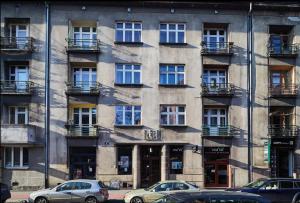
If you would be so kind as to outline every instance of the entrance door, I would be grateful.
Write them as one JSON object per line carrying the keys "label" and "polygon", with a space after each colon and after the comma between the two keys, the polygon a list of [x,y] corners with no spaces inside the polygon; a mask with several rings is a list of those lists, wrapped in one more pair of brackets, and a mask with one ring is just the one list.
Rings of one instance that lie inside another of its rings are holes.
{"label": "entrance door", "polygon": [[96,148],[94,147],[71,147],[69,148],[70,166],[70,179],[95,179],[96,165]]}
{"label": "entrance door", "polygon": [[142,146],[141,149],[141,187],[148,187],[161,180],[161,146]]}
{"label": "entrance door", "polygon": [[292,171],[293,173],[293,155],[292,150],[281,148],[283,149],[276,149],[277,153],[277,165],[278,173],[277,171],[278,177],[284,178],[288,178],[293,176]]}

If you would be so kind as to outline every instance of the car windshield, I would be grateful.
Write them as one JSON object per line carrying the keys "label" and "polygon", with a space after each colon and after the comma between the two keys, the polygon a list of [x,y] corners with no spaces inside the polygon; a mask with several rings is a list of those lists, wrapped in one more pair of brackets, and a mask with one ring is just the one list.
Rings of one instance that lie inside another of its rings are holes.
{"label": "car windshield", "polygon": [[252,188],[257,188],[261,186],[265,183],[265,179],[259,179],[246,185],[243,187]]}
{"label": "car windshield", "polygon": [[160,184],[161,183],[157,183],[145,189],[147,191],[154,189],[154,188]]}

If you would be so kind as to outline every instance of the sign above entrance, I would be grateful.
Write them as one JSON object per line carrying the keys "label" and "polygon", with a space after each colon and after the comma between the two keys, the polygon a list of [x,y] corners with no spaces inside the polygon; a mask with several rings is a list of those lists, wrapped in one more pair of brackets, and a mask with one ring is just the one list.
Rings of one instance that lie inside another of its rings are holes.
{"label": "sign above entrance", "polygon": [[292,139],[272,139],[272,143],[271,141],[273,147],[288,147],[293,148],[295,143],[295,141],[292,137]]}
{"label": "sign above entrance", "polygon": [[204,147],[204,154],[230,154],[230,147]]}
{"label": "sign above entrance", "polygon": [[161,132],[162,131],[158,130],[147,129],[145,130],[144,131],[145,140],[150,141],[161,141],[162,139]]}

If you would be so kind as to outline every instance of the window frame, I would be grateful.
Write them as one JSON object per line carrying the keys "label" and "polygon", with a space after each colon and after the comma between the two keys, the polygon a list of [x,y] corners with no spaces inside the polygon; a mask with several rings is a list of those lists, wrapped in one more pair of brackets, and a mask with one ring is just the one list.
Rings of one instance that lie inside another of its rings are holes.
{"label": "window frame", "polygon": [[[228,112],[227,108],[207,108],[207,107],[203,109],[203,125],[206,126],[210,128],[211,127],[215,127],[211,125],[210,119],[213,117],[216,117],[217,119],[217,125],[216,127],[221,126],[221,118],[224,118],[225,120],[225,126],[228,126]],[[217,114],[211,114],[212,110],[217,110]],[[221,110],[225,110],[225,115],[220,114]],[[207,116],[207,124],[205,124],[205,119]],[[208,110],[208,114],[205,113],[205,110]]]}
{"label": "window frame", "polygon": [[[141,21],[116,21],[115,24],[115,42],[120,43],[141,43],[143,42],[142,35],[143,26]],[[126,31],[131,31],[131,41],[126,41]],[[135,41],[135,32],[140,32],[140,41]],[[118,40],[117,35],[117,31],[121,31],[122,33],[122,40]],[[130,23],[132,27],[133,28],[126,28],[126,23]],[[140,24],[140,28],[134,28],[135,24]],[[122,23],[122,28],[118,28],[117,24],[119,24]]]}
{"label": "window frame", "polygon": [[[120,85],[141,85],[142,83],[142,77],[141,64],[135,63],[129,63],[131,64],[125,63],[116,63],[115,66],[115,84]],[[131,81],[130,83],[126,83],[126,72],[131,72]],[[118,76],[118,72],[121,72],[122,74],[122,82],[118,82],[117,80]],[[139,83],[134,83],[135,79],[135,73],[139,73]],[[130,70],[126,70],[126,66],[131,66],[131,68]],[[134,70],[135,66],[139,66],[139,70]],[[121,71],[118,70],[118,66],[122,66],[122,67]]]}
{"label": "window frame", "polygon": [[[28,169],[29,167],[29,149],[30,148],[26,147],[10,146],[8,147],[4,147],[4,168],[9,169]],[[19,148],[20,150],[19,154],[20,162],[20,166],[14,166],[14,158],[15,148]],[[11,152],[11,166],[7,166],[6,161],[7,161],[6,158],[6,149],[9,148],[10,148]],[[28,165],[24,165],[24,148],[28,149],[27,150]]]}
{"label": "window frame", "polygon": [[[160,22],[159,28],[160,38],[159,40],[160,44],[186,44],[186,23],[182,23],[178,22],[174,23],[170,22]],[[178,36],[179,32],[183,32],[184,33],[184,37],[183,42],[179,42],[178,40]],[[169,37],[170,33],[171,32],[175,32],[175,42],[170,42],[170,41]],[[161,33],[162,31],[166,32],[166,41],[162,41],[161,37]],[[174,31],[172,30],[170,31],[169,27],[171,25],[175,25],[175,29]],[[178,27],[179,25],[183,25],[184,27],[184,29],[183,30],[179,30]],[[161,27],[164,23],[166,25],[166,29],[162,29]]]}
{"label": "window frame", "polygon": [[[164,105],[160,105],[160,125],[165,126],[185,126],[186,124],[186,105],[168,105],[162,104]],[[170,124],[170,115],[172,115],[175,114],[175,124]],[[180,115],[184,115],[184,124],[179,124],[179,117]],[[167,123],[162,123],[162,116],[165,115],[167,116]],[[173,107],[176,107],[176,109],[175,113],[172,113],[169,109]],[[179,107],[184,107],[184,112],[179,112]],[[165,107],[167,108],[167,112],[162,112],[162,108]]]}
{"label": "window frame", "polygon": [[[92,127],[97,124],[97,108],[95,107],[76,107],[72,109],[73,111],[73,115],[72,113],[73,118],[74,126],[79,127]],[[82,116],[84,115],[88,115],[89,117],[89,125],[83,125],[82,122]],[[75,123],[75,114],[79,114],[78,115],[78,119],[79,117],[78,122],[80,123],[76,124]],[[89,109],[89,112],[82,112],[82,109]],[[93,114],[94,114],[96,119],[94,125],[93,122]],[[75,112],[75,109],[78,109],[79,110],[78,113]],[[95,113],[93,113],[93,109],[95,109]]]}
{"label": "window frame", "polygon": [[[116,105],[115,108],[115,126],[142,126],[142,106],[140,105]],[[126,107],[131,107],[131,124],[126,124]],[[121,109],[122,115],[122,123],[120,124],[117,123],[117,112],[120,111],[116,108],[121,107],[122,107],[122,111]],[[140,124],[135,124],[135,113],[140,113]],[[135,110],[135,107],[140,107],[140,110]]]}
{"label": "window frame", "polygon": [[[185,86],[186,84],[186,75],[185,70],[186,72],[185,65],[186,64],[160,64],[159,67],[159,85],[179,86]],[[170,83],[169,80],[169,76],[170,74],[174,74],[175,75],[175,79],[174,83]],[[161,83],[161,77],[164,73],[166,76],[166,83]],[[183,75],[183,84],[179,84],[178,81],[179,81],[178,79],[179,75]],[[174,66],[175,68],[174,72],[168,70],[170,66]],[[183,72],[179,72],[178,69],[178,68],[182,66],[183,66]],[[164,65],[166,67],[166,71],[163,72],[161,69]]]}
{"label": "window frame", "polygon": [[[119,146],[121,145],[117,146],[117,165],[118,175],[132,175],[132,158],[133,146]],[[129,164],[128,171],[126,172],[122,171],[122,167],[119,165],[120,159],[122,155],[125,156],[127,155],[128,153],[129,161],[128,159]]]}
{"label": "window frame", "polygon": [[[29,24],[25,23],[9,23],[9,37],[11,38],[15,38],[13,37],[18,38],[19,38],[21,37],[17,36],[18,31],[20,30],[19,27],[20,26],[26,26],[26,38],[29,37]],[[12,26],[15,26],[16,28],[16,36],[12,36]]]}
{"label": "window frame", "polygon": [[[209,39],[213,36],[217,38],[215,39],[217,39],[215,43],[221,43],[220,41],[220,37],[224,36],[224,42],[222,43],[226,43],[227,41],[227,29],[223,28],[204,28],[203,35],[203,41],[207,43],[208,43],[208,44],[213,42],[209,42],[211,41],[207,39]],[[210,32],[212,31],[216,31],[218,33],[215,35],[211,35]],[[220,31],[224,31],[224,35],[220,35],[219,33]],[[207,40],[208,41],[205,41],[205,37]],[[208,34],[205,34],[205,30],[206,32]]]}
{"label": "window frame", "polygon": [[[202,78],[202,83],[208,85],[212,84],[210,80],[213,78],[216,78],[217,79],[217,83],[215,84],[227,84],[228,82],[228,71],[225,69],[203,69]],[[211,73],[211,71],[216,71],[217,73],[217,75],[216,76],[212,76]],[[220,75],[220,72],[224,72],[225,74],[224,76]],[[225,82],[223,83],[220,82],[221,79],[224,79]],[[205,73],[206,71],[207,73],[207,74]],[[207,82],[205,81],[206,79],[207,81]]]}
{"label": "window frame", "polygon": [[[9,114],[8,112],[9,118],[8,123],[12,125],[28,125],[29,121],[29,116],[28,107],[26,106],[9,106],[8,110]],[[24,114],[25,116],[25,120],[24,124],[19,124],[18,121],[18,115],[21,115],[19,114]],[[25,108],[25,112],[20,112],[18,109],[21,108]],[[14,116],[14,119],[15,123],[11,123],[11,116]],[[11,115],[11,109],[14,109],[14,115]]]}

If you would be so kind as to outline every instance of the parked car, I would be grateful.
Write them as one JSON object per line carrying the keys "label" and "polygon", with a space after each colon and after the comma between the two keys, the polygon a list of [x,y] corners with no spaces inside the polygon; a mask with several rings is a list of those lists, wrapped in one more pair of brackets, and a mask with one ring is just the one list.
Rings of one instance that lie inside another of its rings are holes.
{"label": "parked car", "polygon": [[104,184],[100,181],[94,180],[78,179],[80,180],[75,180],[67,181],[51,189],[46,189],[37,191],[30,194],[28,201],[30,203],[62,203],[66,202],[87,203],[92,203],[105,202],[109,196],[108,191]]}
{"label": "parked car", "polygon": [[198,187],[190,183],[183,181],[178,181],[172,180],[174,181],[169,180],[171,181],[162,181],[155,184],[150,187],[145,189],[141,189],[133,190],[125,194],[124,199],[125,203],[147,203],[152,202],[164,196],[164,194],[181,191],[199,191]]}
{"label": "parked car", "polygon": [[166,195],[158,200],[154,201],[154,203],[270,203],[270,201],[258,195],[254,194],[246,193],[242,192],[226,191],[203,191],[199,192],[179,192],[171,194]]}
{"label": "parked car", "polygon": [[253,193],[258,194],[268,199],[273,203],[291,203],[296,193],[300,192],[300,179],[284,178],[271,178],[267,179],[259,179],[244,186],[240,188],[236,189],[227,189],[230,190],[236,190],[244,192]]}
{"label": "parked car", "polygon": [[0,183],[0,203],[5,203],[6,200],[10,198],[11,198],[10,187],[7,185],[3,183]]}

